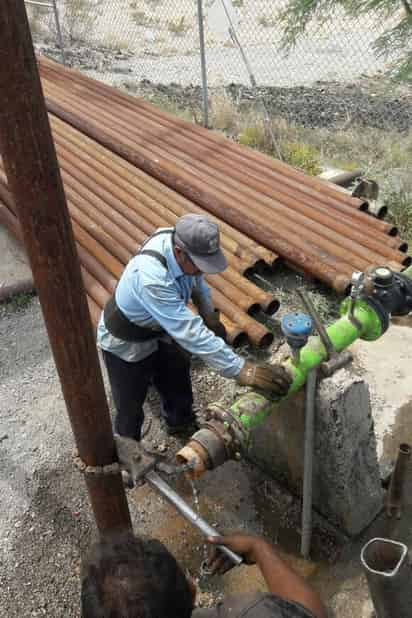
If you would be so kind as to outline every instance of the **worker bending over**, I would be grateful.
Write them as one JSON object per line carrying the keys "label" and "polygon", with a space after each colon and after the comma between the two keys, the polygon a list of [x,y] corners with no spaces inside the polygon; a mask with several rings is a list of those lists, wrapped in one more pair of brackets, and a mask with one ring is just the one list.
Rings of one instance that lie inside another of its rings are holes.
{"label": "worker bending over", "polygon": [[[202,274],[217,274],[227,268],[227,261],[220,247],[219,227],[204,215],[188,214],[178,219],[174,228],[161,228],[149,237],[136,256],[132,258],[124,270],[114,294],[106,305],[99,323],[97,341],[103,353],[117,414],[115,418],[115,433],[140,441],[144,417],[143,406],[150,383],[155,386],[161,397],[161,414],[169,434],[187,434],[197,430],[196,419],[192,408],[193,398],[190,374],[190,355],[197,356],[226,378],[236,379],[240,385],[263,388],[268,394],[284,395],[290,386],[290,378],[283,366],[274,366],[246,361],[232,350],[224,341],[225,330],[213,305],[210,292]],[[191,299],[199,313],[193,312],[188,306]]]}

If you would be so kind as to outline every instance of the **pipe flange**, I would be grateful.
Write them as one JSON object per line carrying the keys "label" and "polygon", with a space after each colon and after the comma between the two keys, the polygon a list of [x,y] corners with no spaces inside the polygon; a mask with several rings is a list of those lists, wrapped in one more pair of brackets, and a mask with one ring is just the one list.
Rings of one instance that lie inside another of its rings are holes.
{"label": "pipe flange", "polygon": [[196,442],[206,451],[209,461],[207,463],[207,468],[212,469],[221,465],[230,458],[229,452],[222,436],[217,433],[211,426],[205,426],[197,432],[191,437],[191,441]]}

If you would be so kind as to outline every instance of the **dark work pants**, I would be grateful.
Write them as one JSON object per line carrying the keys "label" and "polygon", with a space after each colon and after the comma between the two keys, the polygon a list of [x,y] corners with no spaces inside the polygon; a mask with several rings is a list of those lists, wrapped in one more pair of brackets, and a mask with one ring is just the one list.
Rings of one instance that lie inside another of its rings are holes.
{"label": "dark work pants", "polygon": [[120,435],[140,440],[142,427],[144,419],[143,405],[150,385],[153,384],[161,396],[161,413],[167,424],[171,426],[183,425],[191,422],[194,418],[192,407],[193,398],[190,374],[190,359],[185,357],[175,344],[169,344],[159,341],[158,350],[149,356],[137,362],[127,362],[109,352],[103,350],[103,355],[107,369],[114,402],[117,412],[114,425],[115,432]]}

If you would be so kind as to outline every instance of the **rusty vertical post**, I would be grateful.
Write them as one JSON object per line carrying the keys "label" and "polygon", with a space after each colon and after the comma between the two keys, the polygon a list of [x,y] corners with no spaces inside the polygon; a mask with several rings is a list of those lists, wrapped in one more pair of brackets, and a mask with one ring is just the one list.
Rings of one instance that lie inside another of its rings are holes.
{"label": "rusty vertical post", "polygon": [[[98,358],[64,193],[37,68],[26,12],[23,0],[0,0],[0,148],[10,188],[14,195],[26,249],[28,254],[67,408],[80,458],[89,466],[105,466],[117,461],[117,456]],[[121,475],[117,474],[86,476],[86,482],[98,529],[102,533],[118,528],[132,527]]]}

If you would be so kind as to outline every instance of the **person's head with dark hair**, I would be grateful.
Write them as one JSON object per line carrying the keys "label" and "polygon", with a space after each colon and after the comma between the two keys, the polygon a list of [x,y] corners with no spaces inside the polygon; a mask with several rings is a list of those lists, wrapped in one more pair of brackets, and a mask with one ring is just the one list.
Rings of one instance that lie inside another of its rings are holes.
{"label": "person's head with dark hair", "polygon": [[138,538],[129,532],[108,538],[104,538],[93,546],[87,559],[82,566],[82,585],[81,596],[82,618],[189,618],[192,613],[194,601],[193,591],[184,573],[173,556],[162,543],[156,540]]}

